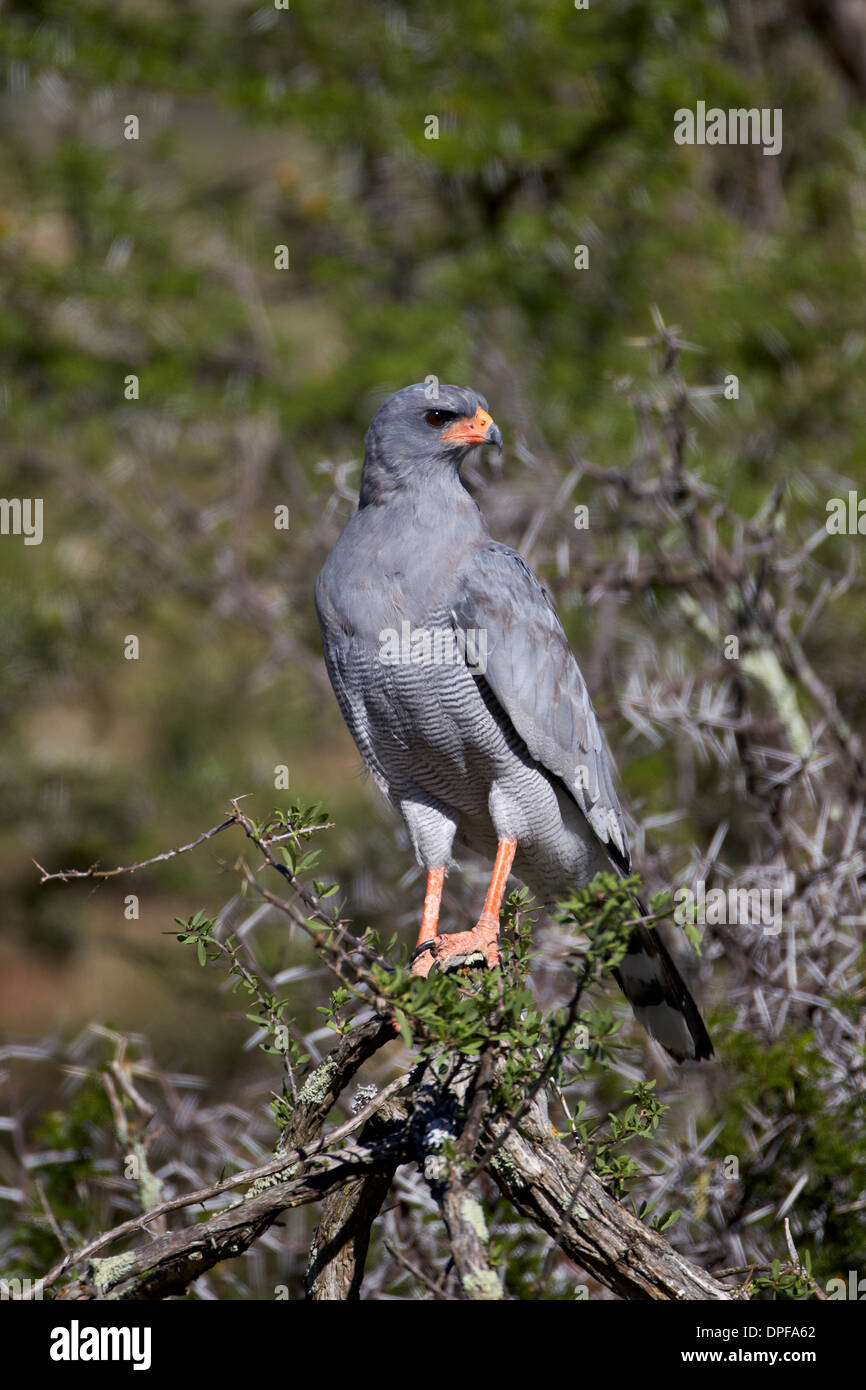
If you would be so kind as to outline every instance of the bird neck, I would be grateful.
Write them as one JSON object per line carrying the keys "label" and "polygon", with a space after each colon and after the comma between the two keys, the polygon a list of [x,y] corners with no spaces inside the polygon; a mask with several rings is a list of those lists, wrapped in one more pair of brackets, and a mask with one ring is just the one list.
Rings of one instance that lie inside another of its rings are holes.
{"label": "bird neck", "polygon": [[433,555],[441,556],[444,568],[453,575],[455,559],[490,537],[482,513],[456,471],[446,472],[440,468],[423,478],[417,471],[400,486],[362,488],[356,521],[364,534],[378,547],[381,560],[386,566],[393,561],[399,569],[408,561],[433,566]]}
{"label": "bird neck", "polygon": [[442,458],[402,457],[392,451],[387,459],[382,455],[375,442],[368,440],[362,472],[359,500],[359,507],[387,505],[399,500],[406,501],[415,508],[428,502],[433,508],[440,508],[444,504],[454,505],[459,499],[470,497],[455,463],[443,464]]}

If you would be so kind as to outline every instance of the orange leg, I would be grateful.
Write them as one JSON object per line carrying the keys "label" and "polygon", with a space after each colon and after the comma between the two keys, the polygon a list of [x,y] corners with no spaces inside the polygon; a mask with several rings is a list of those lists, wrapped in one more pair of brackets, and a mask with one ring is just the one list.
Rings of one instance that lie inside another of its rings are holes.
{"label": "orange leg", "polygon": [[[428,871],[426,892],[419,934],[415,950],[417,954],[428,943],[435,941],[438,929],[438,924],[445,873],[443,866]],[[417,959],[413,959],[412,973],[426,978],[432,961],[432,957],[429,947]]]}
{"label": "orange leg", "polygon": [[[493,968],[499,964],[499,914],[517,846],[517,839],[502,839],[499,844],[484,907],[476,926],[470,931],[437,935],[434,927],[422,941],[427,913],[427,900],[417,950],[421,949],[422,953],[413,965],[413,972],[426,976],[435,960],[442,971],[460,966],[474,956],[481,955],[488,967]],[[438,900],[435,912],[438,920]],[[430,891],[428,878],[428,899]]]}

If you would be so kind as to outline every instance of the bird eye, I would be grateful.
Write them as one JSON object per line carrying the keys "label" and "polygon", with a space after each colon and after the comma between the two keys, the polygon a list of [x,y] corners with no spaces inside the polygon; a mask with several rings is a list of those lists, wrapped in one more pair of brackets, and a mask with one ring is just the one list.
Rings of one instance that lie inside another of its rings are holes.
{"label": "bird eye", "polygon": [[448,420],[453,418],[453,413],[445,410],[432,410],[427,412],[425,417],[427,424],[434,428],[441,428]]}

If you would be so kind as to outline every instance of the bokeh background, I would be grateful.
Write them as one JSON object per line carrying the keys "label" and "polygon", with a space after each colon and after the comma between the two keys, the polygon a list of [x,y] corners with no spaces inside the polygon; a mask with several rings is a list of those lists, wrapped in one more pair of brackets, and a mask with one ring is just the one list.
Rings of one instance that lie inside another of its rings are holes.
{"label": "bokeh background", "polygon": [[[334,823],[321,848],[355,918],[410,937],[423,887],[400,833],[366,781],[325,680],[312,601],[315,573],[355,503],[365,427],[387,392],[432,374],[483,391],[507,440],[502,459],[477,462],[467,477],[497,537],[522,549],[551,586],[605,723],[651,888],[706,853],[723,819],[730,864],[745,861],[764,813],[707,748],[623,711],[623,696],[653,668],[672,679],[689,671],[682,616],[664,586],[607,582],[654,548],[641,505],[605,491],[603,478],[640,458],[665,389],[660,321],[686,341],[678,368],[694,391],[687,429],[688,466],[732,511],[753,519],[777,486],[788,534],[803,538],[822,528],[827,498],[866,484],[864,265],[866,261],[866,17],[853,6],[825,0],[592,0],[587,11],[547,0],[267,5],[220,0],[30,0],[0,5],[0,191],[2,495],[45,499],[44,543],[1,537],[0,1018],[13,1053],[5,1071],[29,1150],[87,1142],[88,1112],[75,1142],[40,1119],[72,1105],[54,1049],[91,1047],[93,1022],[145,1036],[158,1067],[198,1078],[209,1103],[266,1098],[276,1084],[233,1002],[164,931],[195,910],[242,912],[226,839],[126,880],[41,887],[32,858],[48,869],[130,863],[186,841],[221,819],[232,795],[261,815],[293,798],[324,803]],[[848,578],[803,645],[851,728],[863,733],[864,605],[857,536],[816,546],[813,595]],[[786,1095],[795,1044],[777,1058],[782,1078],[742,1089],[752,1056],[725,1057],[713,1080],[664,1082],[695,1147],[718,1120],[734,1131],[764,1086]],[[756,147],[678,147],[672,113],[698,103],[783,109],[783,152],[769,159]],[[330,988],[305,943],[264,922],[256,946],[271,973],[296,970],[298,1024],[328,1046],[315,1014]],[[779,1207],[815,1156],[789,1155],[776,1186],[740,1194],[737,1220],[765,1205],[766,1256],[780,1252]],[[699,985],[709,1016],[724,1019],[728,977],[709,957]],[[452,922],[471,912],[481,879],[473,867],[450,880]],[[847,1215],[824,1273],[864,1251]],[[22,1192],[9,1155],[2,1175],[14,1219]],[[634,1033],[633,1076],[661,1066]],[[574,504],[591,505],[590,531],[574,529]],[[736,402],[717,394],[729,373],[741,383]],[[857,1205],[863,1154],[843,1201]],[[289,767],[290,795],[274,790],[277,766]],[[128,892],[140,897],[138,920],[123,915]],[[274,528],[276,507],[290,508],[289,529]],[[589,269],[575,269],[575,246],[588,247]],[[825,1211],[827,1174],[821,1173],[814,1202]],[[139,660],[124,658],[127,636],[138,636]]]}

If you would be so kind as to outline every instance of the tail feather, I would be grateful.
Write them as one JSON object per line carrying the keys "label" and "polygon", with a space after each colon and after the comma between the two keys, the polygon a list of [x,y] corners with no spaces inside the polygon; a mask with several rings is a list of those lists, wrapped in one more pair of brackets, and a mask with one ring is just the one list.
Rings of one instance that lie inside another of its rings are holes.
{"label": "tail feather", "polygon": [[626,954],[614,974],[637,1019],[658,1042],[678,1061],[708,1059],[715,1053],[708,1032],[695,1002],[657,930],[641,926],[632,933]]}

